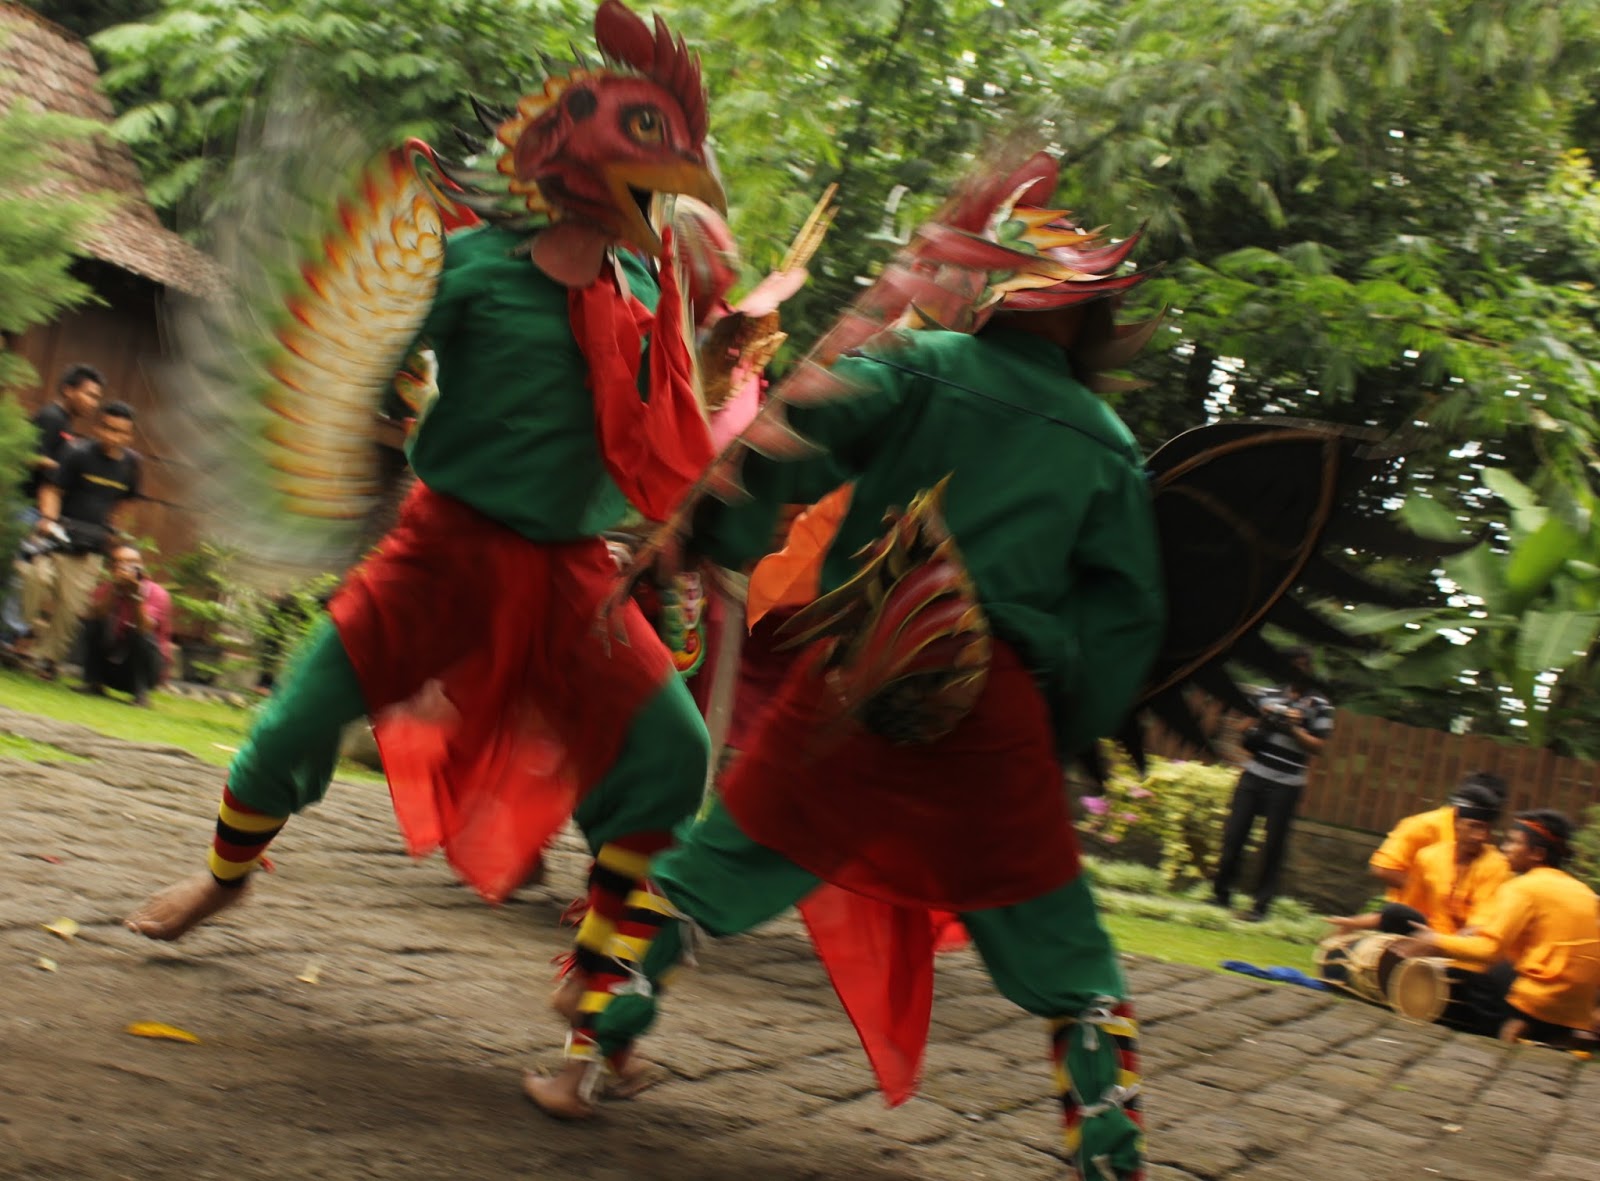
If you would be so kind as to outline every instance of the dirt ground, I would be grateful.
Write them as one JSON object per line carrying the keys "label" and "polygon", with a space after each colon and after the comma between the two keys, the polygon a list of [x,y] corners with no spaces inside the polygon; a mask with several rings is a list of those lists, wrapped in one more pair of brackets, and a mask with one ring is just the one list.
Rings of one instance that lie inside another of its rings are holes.
{"label": "dirt ground", "polygon": [[[221,774],[178,751],[128,745],[67,725],[0,710],[0,729],[56,744],[93,761],[72,767],[0,761],[0,1179],[58,1180],[574,1178],[580,1181],[884,1181],[1064,1178],[1041,1026],[995,996],[969,953],[942,958],[926,1082],[919,1098],[892,1112],[877,1098],[852,1033],[794,921],[708,948],[672,996],[650,1051],[674,1076],[635,1102],[609,1104],[592,1124],[564,1125],[540,1116],[517,1091],[521,1068],[557,1062],[560,1029],[546,1007],[551,959],[567,945],[558,915],[579,890],[585,863],[574,843],[557,850],[549,883],[496,910],[456,884],[441,860],[414,862],[402,853],[382,788],[338,783],[325,804],[289,825],[249,903],[178,945],[153,945],[122,930],[119,919],[150,889],[201,865]],[[1145,1023],[1153,1181],[1345,1177],[1600,1178],[1599,1074],[1563,1054],[1506,1048],[1413,1025],[1329,995],[1150,961],[1129,961]],[[198,1045],[125,1034],[131,1022],[162,1022],[195,1033]],[[71,941],[41,929],[61,917],[81,924]]]}

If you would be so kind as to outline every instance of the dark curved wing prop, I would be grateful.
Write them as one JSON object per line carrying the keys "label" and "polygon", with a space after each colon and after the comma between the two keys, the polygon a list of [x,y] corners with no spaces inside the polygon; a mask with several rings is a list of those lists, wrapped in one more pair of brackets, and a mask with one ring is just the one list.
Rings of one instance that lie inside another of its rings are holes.
{"label": "dark curved wing prop", "polygon": [[1188,430],[1160,448],[1148,463],[1169,607],[1166,638],[1120,741],[1143,764],[1142,719],[1151,715],[1199,750],[1215,753],[1186,696],[1190,687],[1202,690],[1233,709],[1254,715],[1257,708],[1226,671],[1228,662],[1244,663],[1279,683],[1293,679],[1289,659],[1262,636],[1269,623],[1316,645],[1364,647],[1372,641],[1347,634],[1296,596],[1409,607],[1422,605],[1417,594],[1372,582],[1329,555],[1328,550],[1358,549],[1380,556],[1438,558],[1470,548],[1478,539],[1443,542],[1414,535],[1379,513],[1385,489],[1393,480],[1401,453],[1382,432],[1297,420],[1239,420]]}

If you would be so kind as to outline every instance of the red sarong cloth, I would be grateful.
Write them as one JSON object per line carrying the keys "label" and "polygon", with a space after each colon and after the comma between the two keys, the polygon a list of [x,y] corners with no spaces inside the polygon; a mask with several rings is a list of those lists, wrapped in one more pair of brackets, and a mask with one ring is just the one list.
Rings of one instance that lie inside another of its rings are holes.
{"label": "red sarong cloth", "polygon": [[613,641],[608,655],[595,621],[616,580],[616,566],[600,539],[556,544],[534,543],[461,503],[418,484],[407,499],[396,527],[351,574],[329,608],[362,686],[402,831],[411,853],[421,856],[440,848],[466,881],[494,903],[525,881],[546,842],[614,763],[635,714],[672,674],[670,657],[635,606],[625,609],[626,644]]}
{"label": "red sarong cloth", "polygon": [[838,716],[831,693],[814,670],[822,654],[811,650],[796,664],[761,718],[751,743],[720,785],[723,802],[746,835],[834,885],[883,901],[928,910],[962,911],[1004,906],[1046,893],[1077,877],[1079,854],[1047,706],[1029,673],[1011,647],[996,642],[988,685],[972,712],[952,732],[931,744],[895,745]]}
{"label": "red sarong cloth", "polygon": [[956,912],[1004,906],[1042,895],[1070,881],[1080,872],[1079,852],[1046,702],[1013,649],[996,642],[988,687],[972,712],[948,736],[926,745],[894,745],[849,722],[840,724],[825,684],[813,671],[822,654],[809,650],[795,665],[756,726],[750,746],[723,779],[724,804],[746,835],[822,878],[825,883],[799,904],[801,916],[891,1106],[915,1093],[925,1049],[933,994],[933,959],[937,949],[954,950],[966,941]]}

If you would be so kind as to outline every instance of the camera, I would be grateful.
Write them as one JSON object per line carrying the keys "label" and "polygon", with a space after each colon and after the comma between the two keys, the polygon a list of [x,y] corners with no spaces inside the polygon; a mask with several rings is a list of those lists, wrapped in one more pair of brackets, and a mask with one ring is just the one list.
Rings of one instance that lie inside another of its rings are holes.
{"label": "camera", "polygon": [[58,523],[52,523],[45,533],[30,533],[20,544],[18,551],[19,561],[30,562],[37,558],[59,551],[67,547],[69,543],[68,536]]}

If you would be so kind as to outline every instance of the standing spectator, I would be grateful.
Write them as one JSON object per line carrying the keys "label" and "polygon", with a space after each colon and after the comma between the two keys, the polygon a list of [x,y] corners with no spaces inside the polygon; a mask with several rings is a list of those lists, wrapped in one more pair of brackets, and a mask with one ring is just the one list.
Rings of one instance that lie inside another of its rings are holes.
{"label": "standing spectator", "polygon": [[1305,785],[1310,757],[1321,752],[1333,729],[1334,708],[1326,699],[1311,692],[1310,650],[1296,647],[1288,653],[1297,678],[1285,686],[1265,692],[1258,702],[1263,719],[1246,734],[1245,743],[1252,755],[1235,788],[1224,832],[1222,851],[1213,885],[1216,904],[1228,908],[1254,822],[1257,816],[1265,816],[1265,837],[1254,905],[1245,917],[1250,921],[1262,921],[1278,891],[1292,821]]}
{"label": "standing spectator", "polygon": [[129,446],[133,433],[133,411],[123,402],[108,402],[100,408],[90,440],[75,442],[61,456],[51,478],[39,487],[37,532],[43,536],[65,534],[64,545],[50,556],[37,558],[27,566],[23,585],[24,609],[31,624],[49,609],[50,620],[36,651],[40,675],[52,680],[78,631],[78,622],[103,571],[105,549],[115,530],[115,517],[124,504],[140,495],[141,458]]}
{"label": "standing spectator", "polygon": [[[74,427],[92,417],[103,391],[103,378],[97,369],[81,363],[68,367],[59,378],[55,399],[41,408],[31,421],[37,432],[37,443],[27,476],[22,485],[25,502],[19,521],[27,531],[33,529],[38,517],[37,499],[40,487],[57,469],[60,456],[75,439]],[[9,642],[28,633],[30,621],[24,616],[20,599],[7,577],[0,623],[0,639]]]}
{"label": "standing spectator", "polygon": [[131,694],[136,705],[148,706],[148,694],[163,679],[170,660],[170,631],[171,601],[168,592],[145,574],[139,551],[129,544],[112,549],[110,577],[97,588],[83,629],[84,655],[82,693],[102,696],[107,687]]}
{"label": "standing spectator", "polygon": [[86,364],[74,364],[64,371],[59,381],[55,400],[43,406],[33,418],[32,423],[38,433],[38,445],[32,464],[32,472],[25,486],[26,496],[35,503],[40,489],[58,468],[61,457],[75,440],[74,427],[91,421],[103,393],[103,378],[98,370]]}

